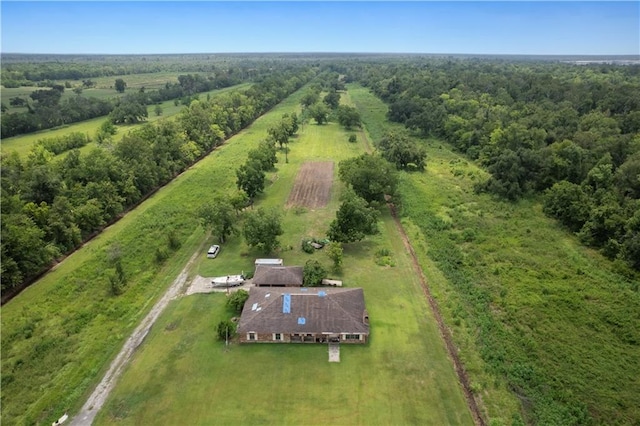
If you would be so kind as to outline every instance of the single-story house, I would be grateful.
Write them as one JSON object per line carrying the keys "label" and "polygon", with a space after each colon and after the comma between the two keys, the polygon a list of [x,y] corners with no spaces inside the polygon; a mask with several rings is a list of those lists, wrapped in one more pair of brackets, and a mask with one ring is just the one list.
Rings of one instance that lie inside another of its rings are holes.
{"label": "single-story house", "polygon": [[303,283],[303,267],[299,266],[270,266],[258,265],[254,273],[253,280],[253,284],[258,287],[300,287]]}
{"label": "single-story house", "polygon": [[326,343],[330,342],[353,343],[367,343],[369,336],[369,319],[364,300],[363,288],[270,288],[252,287],[242,312],[238,327],[238,331],[240,342],[274,342]]}

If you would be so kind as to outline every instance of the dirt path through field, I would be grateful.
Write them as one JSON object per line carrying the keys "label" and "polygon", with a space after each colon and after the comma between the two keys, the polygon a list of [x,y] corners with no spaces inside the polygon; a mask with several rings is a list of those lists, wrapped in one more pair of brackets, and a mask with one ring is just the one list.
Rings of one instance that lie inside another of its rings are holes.
{"label": "dirt path through field", "polygon": [[[444,322],[441,315],[436,301],[431,293],[427,280],[419,264],[417,257],[399,218],[395,206],[391,203],[387,203],[397,228],[401,236],[406,250],[411,256],[414,271],[420,280],[421,286],[433,313],[441,335],[445,343],[449,356],[453,362],[455,371],[462,386],[464,395],[473,418],[476,425],[483,426],[486,424],[482,416],[472,393],[468,376],[461,361],[457,353],[457,349],[453,341],[449,331]],[[367,152],[371,153],[372,149],[366,133],[363,128],[360,133]]]}
{"label": "dirt path through field", "polygon": [[144,340],[155,322],[170,301],[178,297],[184,289],[183,288],[188,276],[188,272],[194,262],[201,253],[200,247],[193,255],[165,293],[129,337],[115,359],[114,359],[105,375],[83,406],[81,410],[70,422],[70,426],[90,426],[98,412],[104,404],[108,396],[132,355]]}

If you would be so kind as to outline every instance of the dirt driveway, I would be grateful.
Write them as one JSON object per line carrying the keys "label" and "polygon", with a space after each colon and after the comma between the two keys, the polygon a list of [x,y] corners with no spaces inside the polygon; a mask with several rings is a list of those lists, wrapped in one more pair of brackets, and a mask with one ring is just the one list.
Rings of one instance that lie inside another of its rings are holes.
{"label": "dirt driveway", "polygon": [[245,283],[240,286],[226,288],[224,287],[215,287],[210,283],[214,277],[204,277],[197,275],[191,282],[185,293],[185,296],[188,295],[200,293],[225,292],[229,293],[242,289],[249,291],[249,288],[253,286],[253,283],[251,279],[245,281]]}

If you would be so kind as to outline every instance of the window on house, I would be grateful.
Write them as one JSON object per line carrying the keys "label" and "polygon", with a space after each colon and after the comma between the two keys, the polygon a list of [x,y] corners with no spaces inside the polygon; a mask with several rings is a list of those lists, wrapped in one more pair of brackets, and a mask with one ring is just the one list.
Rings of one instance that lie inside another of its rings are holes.
{"label": "window on house", "polygon": [[358,334],[346,334],[345,336],[345,340],[360,340],[360,335]]}
{"label": "window on house", "polygon": [[274,333],[274,336],[273,337],[275,341],[281,341],[282,339],[282,337],[280,333]]}
{"label": "window on house", "polygon": [[251,332],[252,333],[248,333],[248,340],[256,340],[256,336],[255,333]]}

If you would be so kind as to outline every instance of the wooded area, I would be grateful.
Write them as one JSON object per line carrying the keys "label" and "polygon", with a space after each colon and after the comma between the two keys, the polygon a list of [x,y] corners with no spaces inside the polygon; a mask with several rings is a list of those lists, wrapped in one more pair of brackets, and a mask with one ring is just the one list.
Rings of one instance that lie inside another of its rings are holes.
{"label": "wooded area", "polygon": [[631,267],[640,270],[640,65],[619,66],[604,64],[581,66],[559,63],[432,59],[390,63],[346,64],[335,67],[372,90],[389,105],[388,119],[404,124],[410,130],[420,135],[441,138],[487,169],[492,175],[488,181],[478,183],[476,189],[512,200],[539,194],[543,195],[545,212],[579,235],[585,244],[601,249],[607,257],[628,263]]}
{"label": "wooded area", "polygon": [[194,101],[180,113],[176,121],[162,121],[157,124],[150,124],[125,136],[113,146],[105,144],[83,155],[77,148],[60,157],[55,157],[53,148],[40,143],[25,160],[14,153],[2,158],[2,288],[4,297],[6,291],[20,286],[37,275],[55,259],[76,248],[92,234],[113,221],[123,212],[169,181],[204,155],[304,84],[314,73],[306,66],[288,66],[256,79],[253,86],[242,93],[234,93],[209,101]]}

